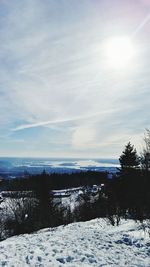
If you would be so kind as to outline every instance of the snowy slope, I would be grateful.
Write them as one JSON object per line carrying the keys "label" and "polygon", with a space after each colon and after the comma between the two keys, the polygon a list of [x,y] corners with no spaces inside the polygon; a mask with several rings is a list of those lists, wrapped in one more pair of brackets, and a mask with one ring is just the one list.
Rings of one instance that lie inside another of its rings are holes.
{"label": "snowy slope", "polygon": [[31,266],[34,267],[58,267],[65,266],[69,267],[103,266],[107,267],[112,266],[117,266],[122,267],[126,266],[133,267],[133,266],[146,267],[150,266],[150,240],[146,234],[140,229],[140,225],[136,224],[131,220],[123,221],[119,227],[115,227],[108,225],[106,221],[102,219],[96,219],[91,221],[71,224],[67,226],[61,226],[54,229],[44,229],[33,234],[28,235],[28,234],[18,236],[10,238],[0,243],[0,266],[19,267]]}

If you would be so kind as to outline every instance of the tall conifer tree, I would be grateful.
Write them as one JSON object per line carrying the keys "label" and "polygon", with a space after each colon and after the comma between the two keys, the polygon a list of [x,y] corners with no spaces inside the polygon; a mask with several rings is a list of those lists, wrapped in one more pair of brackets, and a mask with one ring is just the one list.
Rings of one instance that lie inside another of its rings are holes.
{"label": "tall conifer tree", "polygon": [[133,168],[137,168],[139,166],[140,162],[139,157],[138,158],[137,152],[133,145],[132,146],[130,142],[125,146],[125,150],[122,153],[119,159],[120,163],[122,169]]}

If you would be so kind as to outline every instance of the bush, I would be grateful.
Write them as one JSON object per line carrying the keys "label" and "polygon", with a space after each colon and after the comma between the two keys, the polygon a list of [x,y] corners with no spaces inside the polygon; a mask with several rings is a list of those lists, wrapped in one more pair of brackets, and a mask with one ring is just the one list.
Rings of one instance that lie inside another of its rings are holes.
{"label": "bush", "polygon": [[26,233],[30,233],[35,230],[36,230],[36,224],[37,208],[38,204],[36,199],[32,198],[25,198],[15,199],[11,198],[13,199],[8,199],[4,210],[3,211],[4,220],[3,221],[5,235],[8,236],[16,235]]}

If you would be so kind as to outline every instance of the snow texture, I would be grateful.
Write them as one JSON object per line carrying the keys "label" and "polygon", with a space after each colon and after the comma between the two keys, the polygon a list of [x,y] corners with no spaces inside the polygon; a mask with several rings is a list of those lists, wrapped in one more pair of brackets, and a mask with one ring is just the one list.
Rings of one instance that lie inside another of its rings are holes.
{"label": "snow texture", "polygon": [[88,222],[81,222],[55,228],[44,229],[32,234],[28,234],[12,237],[0,243],[0,267],[4,266],[15,267],[24,267],[28,266],[37,267],[60,267],[64,266],[71,267],[82,267],[93,266],[100,267],[104,266],[106,267],[117,266],[122,267],[126,266],[131,267],[146,267],[150,266],[150,240],[147,234],[142,230],[140,225],[131,220],[123,220],[118,227],[109,225],[105,219],[96,219]]}

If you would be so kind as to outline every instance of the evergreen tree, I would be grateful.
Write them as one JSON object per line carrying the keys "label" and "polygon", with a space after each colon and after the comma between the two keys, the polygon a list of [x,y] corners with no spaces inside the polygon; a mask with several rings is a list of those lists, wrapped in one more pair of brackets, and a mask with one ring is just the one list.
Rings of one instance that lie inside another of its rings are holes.
{"label": "evergreen tree", "polygon": [[130,142],[125,146],[125,150],[122,153],[119,159],[120,164],[122,169],[135,168],[139,166],[140,161],[139,160],[139,156],[138,158],[137,152],[133,145],[132,146]]}
{"label": "evergreen tree", "polygon": [[142,217],[141,212],[141,184],[142,186],[141,177],[141,173],[139,168],[140,160],[136,150],[133,145],[129,142],[126,146],[119,159],[120,163],[121,166],[120,171],[117,175],[119,179],[117,179],[114,183],[114,190],[116,194],[116,199],[119,204],[118,206],[119,214],[126,216],[126,212],[132,216],[132,217],[137,219]]}

